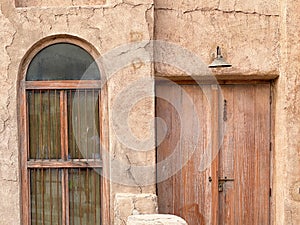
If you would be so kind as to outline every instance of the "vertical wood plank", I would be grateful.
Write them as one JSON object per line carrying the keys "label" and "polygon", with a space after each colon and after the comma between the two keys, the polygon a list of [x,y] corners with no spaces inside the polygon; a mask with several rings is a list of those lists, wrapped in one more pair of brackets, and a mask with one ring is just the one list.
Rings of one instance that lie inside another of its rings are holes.
{"label": "vertical wood plank", "polygon": [[[67,92],[65,91],[60,91],[60,109],[61,133],[61,159],[66,160],[68,159],[68,121],[67,114],[68,116],[67,109]],[[68,170],[63,168],[61,172],[62,176],[62,181],[61,185],[62,191],[62,225],[68,225],[69,223],[69,198],[68,177]]]}
{"label": "vertical wood plank", "polygon": [[99,149],[103,162],[103,166],[100,183],[101,187],[101,194],[100,198],[101,210],[101,218],[102,224],[110,224],[110,211],[111,213],[110,206],[111,206],[110,201],[110,183],[109,176],[110,172],[109,149],[109,135],[108,131],[109,125],[108,116],[108,106],[107,89],[107,85],[103,85],[103,88],[99,92],[99,112],[100,118],[99,117],[100,140],[100,149]]}
{"label": "vertical wood plank", "polygon": [[89,225],[90,225],[90,194],[89,196],[90,191],[89,182],[90,184],[89,175],[89,170],[87,167],[86,172],[86,182],[85,187],[86,185],[86,190],[87,206],[87,219],[86,224]]}
{"label": "vertical wood plank", "polygon": [[[210,102],[212,99],[210,85],[204,85],[200,87],[197,85],[182,85],[179,87],[169,85],[156,86],[157,96],[165,94],[175,107],[171,107],[166,101],[157,98],[156,105],[156,116],[162,118],[165,122],[168,128],[168,133],[165,140],[157,147],[157,157],[159,162],[167,158],[171,154],[175,155],[169,167],[174,167],[179,165],[180,170],[170,178],[162,182],[157,185],[159,206],[160,213],[170,213],[178,215],[187,220],[188,224],[211,224],[211,184],[208,179],[211,174],[210,166],[211,154],[211,149],[209,149],[212,136],[211,122],[212,123]],[[158,176],[164,173],[164,167],[157,167]],[[160,136],[161,131],[159,126],[157,126],[157,136]],[[175,151],[177,143],[180,143],[180,148]],[[209,95],[207,97],[203,92],[204,89]],[[208,132],[210,136],[207,140]],[[217,134],[213,137],[217,138]],[[216,98],[218,92],[216,91]]]}
{"label": "vertical wood plank", "polygon": [[[270,167],[269,145],[270,137],[270,107],[269,102],[270,84],[257,84],[255,85],[223,85],[222,90],[227,101],[228,120],[226,123],[226,131],[222,148],[220,155],[220,162],[219,166],[222,176],[226,176],[229,178],[234,178],[234,182],[226,182],[224,185],[224,191],[220,193],[220,224],[228,225],[239,224],[249,225],[256,224],[269,224],[269,205]],[[231,155],[233,155],[233,168],[230,161]],[[233,143],[229,142],[233,139]]]}
{"label": "vertical wood plank", "polygon": [[62,196],[62,225],[66,225],[67,221],[66,214],[66,198],[67,200],[66,195],[66,174],[67,170],[63,169],[62,172],[62,194],[61,192]]}
{"label": "vertical wood plank", "polygon": [[52,152],[51,143],[50,134],[52,130],[52,118],[50,117],[51,113],[51,112],[50,108],[51,110],[50,95],[50,90],[48,90],[47,93],[47,101],[48,105],[47,106],[48,110],[47,114],[48,126],[49,126],[47,130],[47,143],[48,149],[47,147],[48,155],[48,159],[51,159],[52,157],[52,155],[51,150]]}
{"label": "vertical wood plank", "polygon": [[199,158],[196,162],[196,166],[198,171],[198,179],[197,186],[196,190],[198,194],[199,213],[197,213],[197,224],[211,224],[212,222],[211,214],[212,210],[212,183],[208,180],[212,175],[212,171],[211,164],[212,160],[211,147],[211,142],[212,122],[211,105],[213,104],[212,100],[211,85],[201,85],[202,97],[198,95],[195,96],[195,100],[194,102],[197,107],[197,112],[199,120],[199,124],[202,131],[199,134],[198,147],[194,154],[193,158]]}
{"label": "vertical wood plank", "polygon": [[[56,160],[58,160],[60,156],[59,157],[59,153],[58,148],[60,147],[61,150],[61,146],[59,146],[59,143],[58,141],[60,137],[59,136],[58,130],[59,130],[58,124],[56,121],[55,126],[55,143],[56,155],[55,153],[56,157],[55,156]],[[56,120],[60,120],[60,118],[57,118],[57,107],[58,103],[59,105],[61,104],[59,100],[59,102],[57,102],[57,92],[58,92],[56,89],[54,94],[55,96],[55,118]]]}
{"label": "vertical wood plank", "polygon": [[46,170],[42,169],[41,170],[41,181],[40,179],[41,187],[41,196],[42,200],[41,205],[41,209],[38,209],[42,211],[42,225],[46,224],[45,223],[45,184],[44,171]]}
{"label": "vertical wood plank", "polygon": [[[61,140],[61,159],[65,160],[66,158],[66,140],[67,138],[65,130],[66,126],[65,115],[65,93],[64,91],[60,91],[60,120],[61,128],[60,126]],[[66,225],[66,183],[65,185],[66,181],[65,173],[66,173],[65,169],[62,169],[61,173],[62,179],[61,187],[62,191],[62,215],[62,225]]]}
{"label": "vertical wood plank", "polygon": [[61,135],[60,140],[61,138],[61,156],[60,154],[61,159],[65,159],[65,140],[66,138],[65,133],[66,135],[64,128],[65,130],[65,120],[64,116],[65,112],[64,113],[65,107],[64,108],[65,102],[65,100],[64,91],[60,91],[60,126],[61,124],[60,129]]}
{"label": "vertical wood plank", "polygon": [[[198,140],[196,140],[199,133],[198,131],[199,127],[196,121],[198,119],[196,115],[196,108],[194,102],[195,98],[202,96],[201,89],[196,87],[193,85],[182,85],[181,110],[180,115],[182,123],[181,124],[182,129],[181,148],[182,169],[181,168],[183,184],[181,188],[181,195],[184,197],[182,201],[183,207],[181,211],[182,217],[188,218],[188,224],[197,224],[197,214],[199,210],[199,205],[195,201],[196,197],[195,188],[195,180],[194,180],[197,176],[194,166],[195,160],[191,158],[194,154],[194,152],[197,148]],[[192,190],[190,187],[191,183],[194,188]]]}
{"label": "vertical wood plank", "polygon": [[219,107],[218,100],[219,102],[218,86],[216,85],[212,85],[211,90],[212,88],[212,93],[211,118],[212,122],[211,123],[211,139],[212,145],[211,143],[212,149],[211,148],[212,158],[211,172],[212,176],[212,186],[211,184],[212,190],[212,210],[211,214],[212,220],[212,225],[218,225],[219,217],[219,203],[218,182],[218,159],[219,141],[218,143],[219,137]]}
{"label": "vertical wood plank", "polygon": [[[220,113],[222,113],[221,120],[220,124],[222,124],[222,139],[220,139],[222,142],[220,147],[219,158],[219,176],[222,178],[226,177],[230,178],[234,178],[234,134],[235,126],[234,122],[235,114],[233,113],[234,105],[234,85],[224,85],[221,90],[219,100],[221,102]],[[234,195],[233,182],[226,182],[224,185],[224,192],[219,194],[219,225],[235,225],[230,219],[234,212]],[[224,112],[226,117],[224,122]]]}
{"label": "vertical wood plank", "polygon": [[184,153],[184,147],[183,143],[185,138],[184,135],[185,131],[184,126],[185,123],[183,115],[183,93],[182,87],[180,87],[175,84],[171,84],[171,94],[169,103],[171,107],[172,117],[171,115],[172,121],[171,119],[170,133],[172,138],[169,147],[168,155],[172,155],[174,158],[174,164],[171,163],[171,171],[174,172],[176,171],[175,175],[169,178],[172,180],[173,201],[171,206],[172,208],[173,214],[183,217],[185,196],[184,193],[184,187],[186,184],[184,177],[183,165],[184,157],[183,159]]}
{"label": "vertical wood plank", "polygon": [[44,154],[43,156],[42,152],[43,154],[43,119],[42,121],[43,115],[42,108],[42,91],[40,90],[38,91],[39,101],[38,107],[39,109],[39,114],[38,112],[39,117],[37,117],[38,122],[37,123],[39,126],[39,132],[38,134],[39,144],[38,148],[37,153],[39,159],[43,159]]}
{"label": "vertical wood plank", "polygon": [[[173,189],[173,178],[169,177],[167,180],[161,181],[164,176],[169,176],[169,170],[172,170],[172,164],[163,165],[162,163],[171,153],[171,149],[177,145],[177,141],[174,139],[175,145],[172,145],[172,138],[174,134],[170,132],[174,130],[172,127],[172,119],[174,115],[174,110],[170,104],[164,99],[156,97],[156,116],[165,122],[166,127],[160,126],[160,124],[156,124],[157,130],[156,129],[157,140],[162,141],[157,147],[157,162],[159,167],[157,169],[157,177],[160,182],[157,187],[157,191],[161,198],[158,198],[159,206],[160,204],[159,211],[161,213],[174,213],[173,196],[174,196]],[[172,94],[169,95],[167,94],[173,92],[172,87],[160,86],[156,86],[156,96],[168,96],[172,102],[173,101]],[[165,139],[162,139],[166,131]],[[170,144],[172,146],[169,148]]]}
{"label": "vertical wood plank", "polygon": [[256,184],[256,201],[258,205],[255,217],[258,224],[264,223],[267,224],[270,222],[270,204],[269,189],[271,185],[270,168],[271,163],[270,160],[270,152],[271,122],[271,110],[269,101],[270,97],[270,84],[266,84],[261,87],[257,86],[255,90],[255,95],[256,99],[255,104],[256,111],[255,112],[255,130],[261,132],[255,132],[255,146],[257,154],[255,162],[256,162],[257,179]]}
{"label": "vertical wood plank", "polygon": [[48,170],[50,178],[49,180],[50,184],[49,187],[50,185],[49,189],[51,190],[49,190],[50,194],[49,192],[50,198],[50,224],[53,224],[53,217],[52,219],[53,215],[53,201],[52,186],[52,173],[51,169]]}

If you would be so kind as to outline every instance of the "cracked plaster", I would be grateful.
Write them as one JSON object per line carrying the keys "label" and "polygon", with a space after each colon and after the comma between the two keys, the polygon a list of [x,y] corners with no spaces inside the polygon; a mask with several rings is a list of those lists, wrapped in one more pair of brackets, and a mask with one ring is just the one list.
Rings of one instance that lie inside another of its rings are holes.
{"label": "cracked plaster", "polygon": [[[0,60],[1,58],[0,73],[1,79],[0,84],[2,88],[0,90],[0,157],[0,184],[1,188],[0,192],[0,196],[6,196],[13,199],[10,201],[0,201],[7,204],[4,205],[0,203],[0,213],[1,223],[6,224],[12,224],[16,221],[12,218],[18,218],[18,211],[20,207],[17,203],[19,202],[17,195],[19,191],[18,180],[18,154],[10,149],[17,149],[16,134],[15,126],[13,124],[15,120],[14,117],[15,107],[11,98],[11,91],[14,86],[12,81],[10,80],[9,71],[11,67],[12,58],[8,51],[9,47],[13,44],[16,33],[16,31],[12,23],[6,17],[0,9],[0,24],[1,28],[0,37],[0,41],[2,44],[2,51],[0,51]],[[11,215],[8,218],[7,215]]]}
{"label": "cracked plaster", "polygon": [[179,0],[175,1],[161,0],[156,0],[155,3],[156,8],[163,8],[171,10],[182,11],[189,11],[187,12],[196,11],[212,11],[214,10],[228,12],[235,12],[255,14],[268,15],[279,15],[279,1],[277,0],[273,1],[267,0],[243,1],[245,0]]}
{"label": "cracked plaster", "polygon": [[[266,15],[256,11],[242,11],[231,8],[225,9],[218,8],[218,4],[209,8],[204,4],[200,6],[195,2],[187,7],[183,7],[179,9],[174,5],[158,1],[155,5],[155,38],[162,40],[169,41],[185,48],[195,54],[203,62],[207,65],[212,62],[216,50],[216,46],[220,45],[224,58],[233,65],[232,68],[227,68],[226,71],[222,70],[211,70],[218,75],[218,71],[230,74],[251,75],[257,74],[268,75],[275,75],[279,73],[279,16],[277,11]],[[185,73],[172,68],[157,63],[155,70],[161,76],[165,75],[170,76],[182,75]]]}

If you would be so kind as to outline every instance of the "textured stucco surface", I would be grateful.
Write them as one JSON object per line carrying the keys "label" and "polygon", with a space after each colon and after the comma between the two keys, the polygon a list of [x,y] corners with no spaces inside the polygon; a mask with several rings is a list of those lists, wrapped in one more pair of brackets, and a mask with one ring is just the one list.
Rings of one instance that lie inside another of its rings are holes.
{"label": "textured stucco surface", "polygon": [[[217,45],[221,46],[223,57],[234,66],[221,72],[226,73],[243,75],[256,74],[278,74],[279,62],[279,8],[276,1],[216,1],[193,1],[155,1],[155,38],[172,42],[185,48],[194,54],[207,65],[211,63],[214,57]],[[163,75],[178,75],[178,71],[159,64],[156,67],[156,71]],[[217,69],[213,73],[218,74]]]}
{"label": "textured stucco surface", "polygon": [[18,7],[26,7],[39,6],[39,7],[43,6],[47,7],[52,6],[58,6],[56,5],[63,6],[74,6],[79,5],[77,6],[90,5],[100,5],[105,4],[106,1],[104,0],[66,0],[62,1],[58,0],[15,0],[15,5]]}
{"label": "textured stucco surface", "polygon": [[[22,1],[39,3],[35,6],[15,8],[15,1],[0,0],[0,39],[1,43],[0,60],[0,97],[0,221],[1,225],[9,225],[20,224],[20,190],[18,132],[18,85],[19,67],[23,57],[34,43],[50,35],[67,34],[79,37],[88,41],[103,56],[110,55],[117,64],[112,64],[115,68],[108,81],[109,148],[111,162],[110,213],[114,218],[115,197],[116,193],[144,194],[155,194],[155,171],[154,130],[153,65],[142,58],[153,50],[147,44],[152,38],[169,42],[182,47],[196,56],[206,65],[211,62],[217,45],[221,46],[223,55],[234,67],[218,70],[212,70],[212,74],[220,75],[225,74],[243,77],[264,77],[280,75],[274,85],[273,105],[274,129],[273,157],[272,224],[281,225],[300,225],[299,179],[300,175],[300,146],[299,142],[300,124],[300,83],[299,79],[300,65],[299,31],[300,17],[300,3],[296,0],[273,1],[269,0],[244,1],[240,0],[176,0],[172,1],[164,0],[110,0],[84,1]],[[118,121],[113,121],[121,103],[129,109],[124,119],[128,127],[128,132],[120,136]],[[157,75],[185,76],[185,71],[157,63],[154,68]],[[141,45],[132,46],[134,54],[130,54],[126,45],[142,41]],[[137,99],[134,105],[129,104],[130,99],[140,95],[149,97]],[[148,167],[147,173],[139,168]],[[115,50],[119,45],[124,48]],[[94,7],[91,2],[98,2]],[[139,144],[145,142],[144,148]],[[130,60],[121,61],[125,58]]]}
{"label": "textured stucco surface", "polygon": [[19,179],[18,172],[19,174],[18,153],[18,147],[16,115],[16,98],[15,87],[16,83],[10,79],[10,75],[8,71],[11,67],[11,63],[12,59],[8,52],[9,47],[13,42],[16,31],[13,25],[7,17],[0,10],[0,22],[1,30],[0,34],[1,48],[0,57],[1,61],[0,72],[1,79],[0,83],[1,87],[0,93],[1,97],[0,114],[0,187],[0,195],[3,200],[0,201],[0,213],[1,223],[6,224],[19,224],[19,216],[20,212],[19,199]]}
{"label": "textured stucco surface", "polygon": [[299,77],[300,67],[299,63],[300,59],[300,50],[299,46],[300,32],[298,28],[300,21],[300,14],[299,16],[300,5],[299,1],[288,0],[281,2],[281,20],[280,29],[281,37],[280,41],[281,51],[280,75],[276,87],[276,93],[275,98],[277,102],[275,113],[275,157],[274,161],[275,167],[274,181],[275,191],[275,217],[276,224],[289,224],[294,225],[300,223],[300,160],[300,144],[299,140],[300,124],[300,99],[299,88],[300,82]]}

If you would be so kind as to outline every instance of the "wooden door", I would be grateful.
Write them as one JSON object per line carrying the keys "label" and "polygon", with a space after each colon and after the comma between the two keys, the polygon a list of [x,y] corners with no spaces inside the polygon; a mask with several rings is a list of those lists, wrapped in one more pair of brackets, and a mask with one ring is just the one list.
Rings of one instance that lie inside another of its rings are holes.
{"label": "wooden door", "polygon": [[157,175],[158,183],[157,187],[159,207],[159,212],[174,214],[182,217],[191,225],[211,224],[216,225],[231,225],[235,224],[252,225],[269,224],[270,158],[270,84],[236,85],[222,85],[218,87],[214,85],[188,85],[162,84],[156,87],[157,94],[156,109],[157,116],[164,120],[164,123],[157,122],[157,135],[158,139],[157,156]]}

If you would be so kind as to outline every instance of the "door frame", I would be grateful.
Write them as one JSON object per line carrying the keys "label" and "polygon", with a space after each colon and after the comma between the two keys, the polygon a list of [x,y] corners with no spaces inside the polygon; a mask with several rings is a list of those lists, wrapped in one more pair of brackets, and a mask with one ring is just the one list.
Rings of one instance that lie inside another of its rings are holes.
{"label": "door frame", "polygon": [[[274,186],[274,158],[275,156],[274,151],[275,131],[274,133],[275,123],[275,108],[276,106],[274,96],[275,96],[276,88],[275,84],[278,76],[265,77],[261,77],[258,79],[246,77],[247,79],[239,77],[238,75],[237,79],[230,79],[226,76],[220,79],[207,79],[207,77],[195,80],[190,77],[182,79],[182,77],[157,76],[155,79],[155,90],[157,85],[170,81],[174,82],[179,85],[184,85],[191,84],[189,85],[198,84],[223,85],[233,85],[237,84],[241,85],[256,84],[270,84],[270,95],[269,93],[270,101],[270,135],[269,139],[270,141],[269,145],[270,169],[269,182],[270,186],[269,201],[269,224],[272,225],[274,224],[274,220],[275,204],[273,192]],[[212,208],[217,208],[213,210],[212,221],[212,225],[218,225],[219,207],[218,179],[217,173],[219,156],[213,160],[212,165],[212,178],[215,179],[211,181],[212,185],[216,185],[212,189]],[[218,147],[218,129],[213,129],[212,135],[213,145]],[[218,106],[213,109],[212,113],[218,113]],[[213,94],[213,98],[218,98],[218,90],[217,94]],[[157,149],[156,151],[156,164],[157,162]],[[215,127],[219,126],[218,121]],[[156,185],[156,194],[157,192],[157,183]],[[212,149],[216,149],[215,147]]]}

